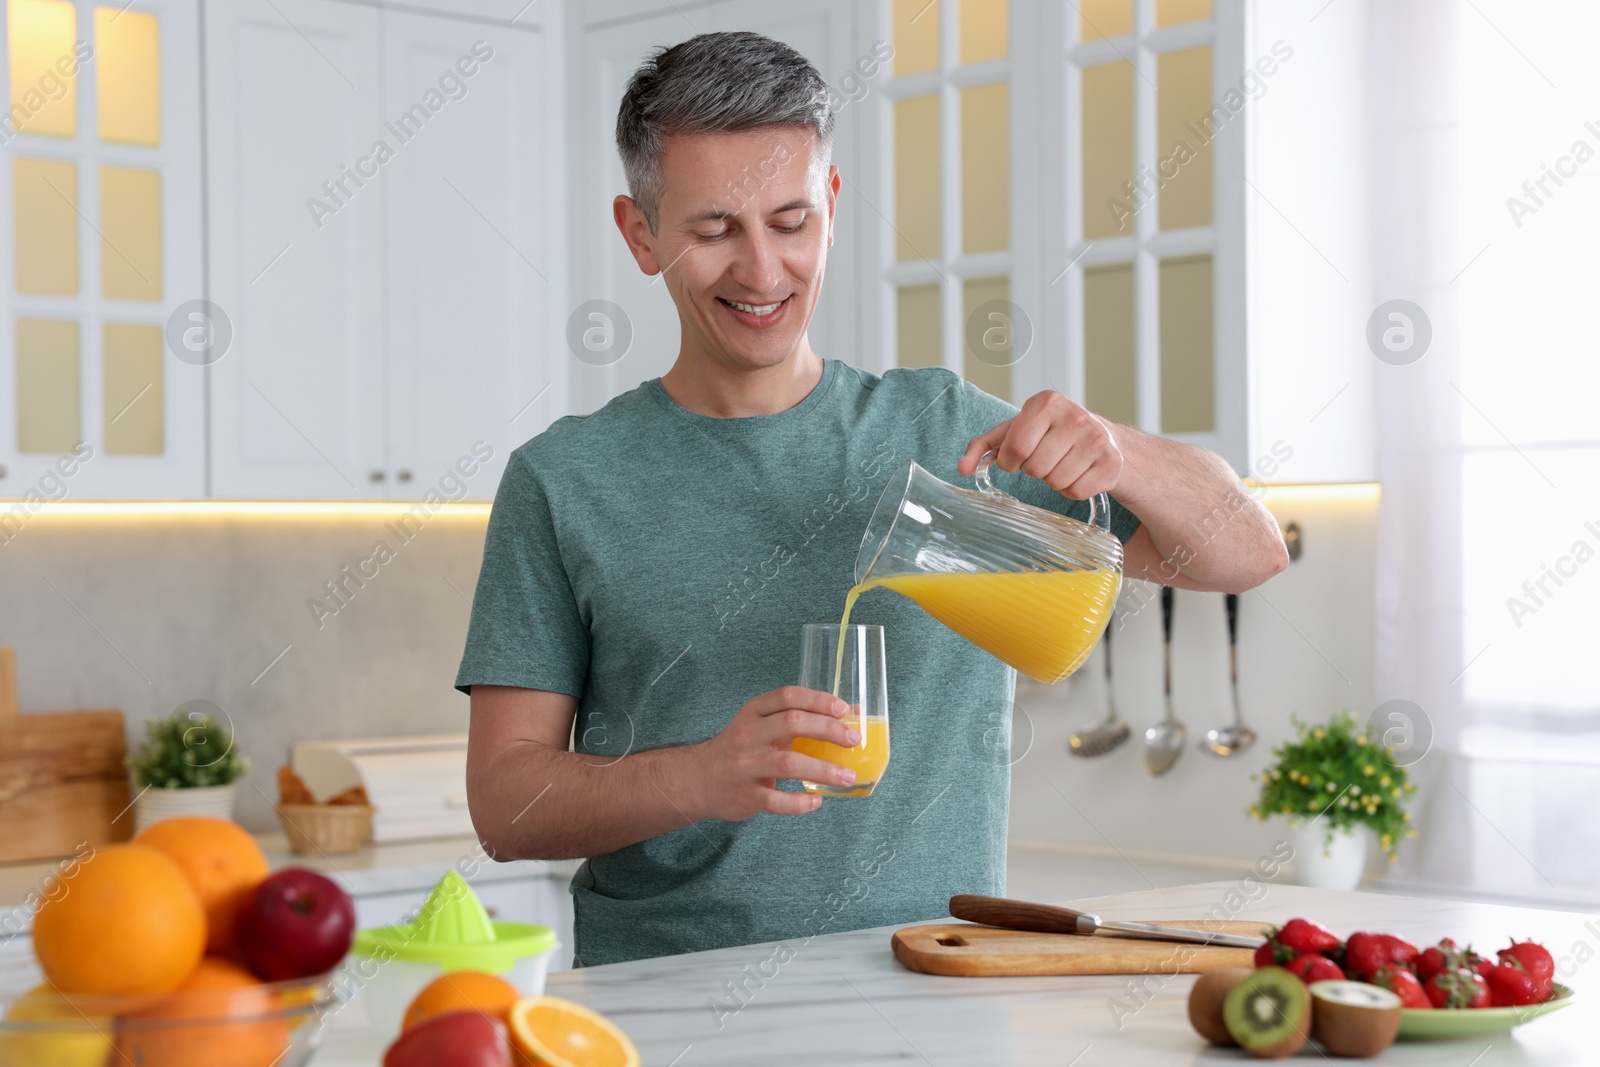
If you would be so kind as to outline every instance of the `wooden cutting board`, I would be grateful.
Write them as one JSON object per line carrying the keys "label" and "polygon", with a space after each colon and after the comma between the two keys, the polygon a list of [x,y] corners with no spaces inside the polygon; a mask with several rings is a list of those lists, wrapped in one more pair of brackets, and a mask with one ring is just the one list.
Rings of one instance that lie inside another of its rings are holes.
{"label": "wooden cutting board", "polygon": [[[1227,967],[1252,965],[1254,950],[1137,939],[1101,932],[1093,935],[1034,933],[968,923],[912,926],[895,931],[890,940],[896,957],[911,971],[948,976],[1108,975],[1150,973],[1198,973]],[[1163,925],[1260,936],[1264,924],[1257,922],[1161,921]]]}
{"label": "wooden cutting board", "polygon": [[124,723],[122,711],[112,710],[18,714],[16,707],[14,657],[10,648],[0,648],[0,828],[0,863],[73,855],[82,843],[97,845],[127,840],[132,832]]}

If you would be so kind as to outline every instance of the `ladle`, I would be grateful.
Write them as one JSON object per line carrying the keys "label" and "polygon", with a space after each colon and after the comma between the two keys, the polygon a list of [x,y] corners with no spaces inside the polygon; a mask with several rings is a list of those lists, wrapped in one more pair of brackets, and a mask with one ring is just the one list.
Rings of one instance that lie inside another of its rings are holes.
{"label": "ladle", "polygon": [[1174,590],[1169,586],[1163,586],[1161,594],[1163,641],[1165,716],[1161,722],[1146,729],[1144,737],[1146,768],[1152,776],[1159,776],[1169,771],[1181,754],[1186,742],[1186,728],[1174,718],[1172,704],[1172,672],[1171,657]]}
{"label": "ladle", "polygon": [[1238,594],[1228,593],[1225,600],[1229,638],[1230,666],[1230,685],[1234,716],[1231,725],[1207,731],[1201,743],[1201,748],[1221,757],[1233,756],[1249,748],[1257,738],[1255,732],[1243,722],[1239,699],[1237,660],[1237,638]]}
{"label": "ladle", "polygon": [[1116,623],[1114,614],[1108,623],[1101,641],[1107,699],[1107,717],[1102,723],[1090,729],[1072,734],[1068,740],[1068,752],[1075,756],[1088,758],[1106,754],[1127,741],[1131,734],[1131,727],[1117,714],[1112,686],[1111,640]]}

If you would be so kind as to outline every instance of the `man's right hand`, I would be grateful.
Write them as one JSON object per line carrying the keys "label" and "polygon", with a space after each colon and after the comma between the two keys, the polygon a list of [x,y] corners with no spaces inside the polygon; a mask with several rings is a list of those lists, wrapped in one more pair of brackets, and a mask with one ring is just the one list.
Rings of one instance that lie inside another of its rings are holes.
{"label": "man's right hand", "polygon": [[777,790],[776,779],[800,779],[823,784],[849,786],[855,782],[855,771],[792,750],[791,741],[801,736],[852,748],[860,742],[859,732],[841,720],[849,705],[825,692],[797,686],[787,686],[759,695],[746,704],[719,734],[690,748],[688,770],[694,779],[683,784],[696,799],[699,817],[739,822],[757,813],[802,814],[816,809],[822,801],[821,795]]}

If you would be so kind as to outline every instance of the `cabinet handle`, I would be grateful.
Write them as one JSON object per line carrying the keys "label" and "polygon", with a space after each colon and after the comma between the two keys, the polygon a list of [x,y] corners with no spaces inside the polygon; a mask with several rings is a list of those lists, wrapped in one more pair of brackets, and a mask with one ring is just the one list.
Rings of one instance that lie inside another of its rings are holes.
{"label": "cabinet handle", "polygon": [[399,482],[404,483],[412,482],[413,474],[410,470],[402,470],[398,472],[397,478]]}
{"label": "cabinet handle", "polygon": [[380,470],[372,470],[369,476],[370,481],[374,483],[382,483],[385,479],[385,473]]}
{"label": "cabinet handle", "polygon": [[7,472],[7,468],[2,464],[0,464],[0,478],[6,477]]}

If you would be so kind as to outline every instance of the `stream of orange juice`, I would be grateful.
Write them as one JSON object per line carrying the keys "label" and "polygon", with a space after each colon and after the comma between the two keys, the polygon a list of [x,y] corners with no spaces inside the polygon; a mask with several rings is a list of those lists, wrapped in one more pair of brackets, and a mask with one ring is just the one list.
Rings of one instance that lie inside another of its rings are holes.
{"label": "stream of orange juice", "polygon": [[868,588],[883,587],[905,595],[942,623],[1032,679],[1051,685],[1079,668],[1095,646],[1109,618],[1120,587],[1121,571],[1103,570],[910,574],[878,579],[852,587],[847,595],[836,657],[834,695],[838,695],[845,629],[855,599]]}

